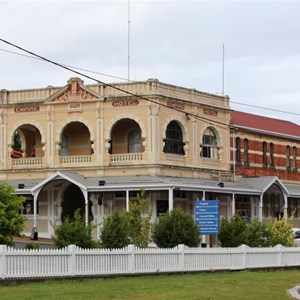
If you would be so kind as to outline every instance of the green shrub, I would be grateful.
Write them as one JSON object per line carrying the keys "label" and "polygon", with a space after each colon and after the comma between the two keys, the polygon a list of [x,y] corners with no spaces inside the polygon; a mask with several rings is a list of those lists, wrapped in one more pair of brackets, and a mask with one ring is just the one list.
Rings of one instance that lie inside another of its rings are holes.
{"label": "green shrub", "polygon": [[175,209],[170,212],[164,215],[159,218],[159,221],[154,224],[153,233],[153,240],[159,248],[171,248],[181,244],[191,247],[197,247],[201,241],[197,224],[194,220],[192,215],[186,213],[180,209]]}
{"label": "green shrub", "polygon": [[55,224],[54,228],[54,232],[53,239],[55,244],[58,248],[62,248],[72,244],[82,248],[92,248],[96,247],[96,243],[92,240],[92,230],[94,226],[91,224],[86,225],[84,219],[80,214],[80,210],[79,209],[74,212],[74,218],[67,217],[60,223]]}
{"label": "green shrub", "polygon": [[128,224],[127,219],[124,213],[119,213],[118,211],[114,211],[112,215],[108,217],[104,220],[103,226],[101,230],[100,235],[101,246],[107,248],[122,248],[128,245],[129,244],[128,231]]}
{"label": "green shrub", "polygon": [[221,244],[222,247],[237,247],[243,244],[248,244],[249,238],[249,229],[246,222],[239,214],[235,214],[234,217],[233,215],[229,221],[227,218],[223,218],[221,221],[219,232],[219,240]]}
{"label": "green shrub", "polygon": [[151,234],[152,228],[151,219],[152,213],[149,207],[150,201],[146,194],[144,189],[141,189],[137,197],[138,198],[136,202],[130,202],[129,207],[129,211],[125,213],[126,217],[127,217],[129,238],[130,243],[139,247],[144,248],[148,247],[148,246],[151,241]]}
{"label": "green shrub", "polygon": [[40,249],[40,244],[36,243],[26,243],[25,245],[25,249],[28,250],[35,250]]}
{"label": "green shrub", "polygon": [[275,221],[268,224],[268,228],[270,232],[271,240],[271,246],[277,246],[275,245],[280,244],[283,246],[287,247],[291,247],[295,246],[295,243],[292,230],[292,219],[290,218],[286,219],[283,218],[276,220]]}
{"label": "green shrub", "polygon": [[258,219],[255,219],[249,223],[248,226],[249,232],[248,241],[247,245],[250,247],[270,247],[271,245],[271,233],[267,225],[259,221]]}

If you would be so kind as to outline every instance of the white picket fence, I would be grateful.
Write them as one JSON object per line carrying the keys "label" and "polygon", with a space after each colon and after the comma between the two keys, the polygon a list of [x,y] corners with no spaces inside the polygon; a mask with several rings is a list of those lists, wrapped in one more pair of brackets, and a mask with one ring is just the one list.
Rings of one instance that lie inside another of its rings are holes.
{"label": "white picket fence", "polygon": [[63,249],[54,249],[32,250],[16,249],[0,245],[0,279],[33,278],[62,277],[115,275],[128,274],[141,274],[158,273],[203,271],[214,270],[237,270],[259,268],[285,267],[300,266],[300,247],[286,248],[280,245],[272,248],[250,248],[244,245],[237,248],[188,248],[183,245],[170,249],[163,249],[153,248],[141,249],[131,245],[125,248],[119,249],[82,249],[75,246],[71,245]]}

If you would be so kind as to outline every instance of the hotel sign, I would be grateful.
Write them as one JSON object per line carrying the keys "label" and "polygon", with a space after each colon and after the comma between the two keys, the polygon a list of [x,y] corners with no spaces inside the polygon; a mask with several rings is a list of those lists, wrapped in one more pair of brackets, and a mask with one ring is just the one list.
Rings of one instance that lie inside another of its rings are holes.
{"label": "hotel sign", "polygon": [[167,106],[171,108],[183,110],[185,109],[185,105],[181,103],[173,101],[168,101],[167,104]]}
{"label": "hotel sign", "polygon": [[119,101],[114,101],[112,102],[112,106],[116,107],[129,106],[134,106],[139,105],[139,101],[137,100],[117,100]]}
{"label": "hotel sign", "polygon": [[203,113],[207,115],[216,116],[218,116],[218,111],[211,109],[203,109]]}
{"label": "hotel sign", "polygon": [[40,111],[40,107],[37,105],[35,106],[19,106],[14,108],[14,112],[17,113],[21,113],[34,112],[38,112]]}

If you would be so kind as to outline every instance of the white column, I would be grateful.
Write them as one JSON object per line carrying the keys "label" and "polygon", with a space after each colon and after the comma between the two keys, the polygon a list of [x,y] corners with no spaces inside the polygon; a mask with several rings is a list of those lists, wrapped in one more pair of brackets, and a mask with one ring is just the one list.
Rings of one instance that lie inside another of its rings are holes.
{"label": "white column", "polygon": [[235,205],[235,195],[233,192],[232,196],[231,207],[231,216],[233,216],[234,215],[236,210]]}
{"label": "white column", "polygon": [[129,200],[130,202],[129,197],[129,190],[126,190],[126,211],[129,211]]}
{"label": "white column", "polygon": [[33,223],[33,227],[36,227],[37,229],[37,204],[38,194],[40,193],[36,192],[33,195],[33,199],[34,197],[33,202],[34,205],[33,210],[34,214],[33,218],[34,216]]}
{"label": "white column", "polygon": [[89,203],[88,198],[88,194],[87,190],[83,190],[81,189],[82,192],[84,196],[85,202],[85,224],[88,225],[89,207],[88,208]]}
{"label": "white column", "polygon": [[170,188],[169,191],[169,197],[168,201],[169,205],[169,212],[173,210],[173,202],[174,204],[173,197],[173,189],[175,188]]}
{"label": "white column", "polygon": [[258,217],[259,221],[262,221],[263,217],[263,193],[262,195],[261,193],[260,198],[258,209],[259,210],[258,213]]}
{"label": "white column", "polygon": [[283,207],[284,219],[287,219],[288,215],[287,211],[288,207],[288,198],[286,194],[284,192],[284,205]]}

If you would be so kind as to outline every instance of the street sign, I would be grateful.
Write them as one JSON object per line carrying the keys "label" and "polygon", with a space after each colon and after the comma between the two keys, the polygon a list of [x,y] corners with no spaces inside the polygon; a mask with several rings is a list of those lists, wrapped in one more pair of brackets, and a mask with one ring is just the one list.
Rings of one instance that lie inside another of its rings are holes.
{"label": "street sign", "polygon": [[196,200],[195,207],[195,214],[196,223],[198,224],[201,236],[202,235],[218,235],[219,229],[219,200]]}

